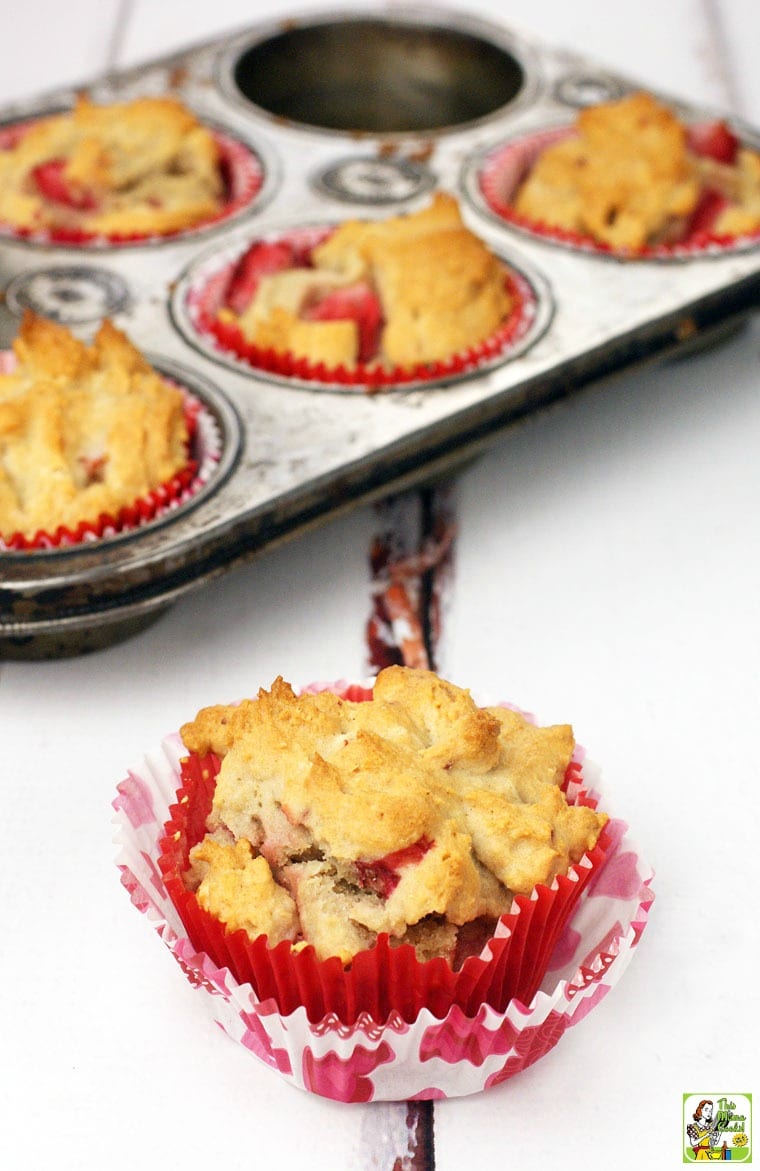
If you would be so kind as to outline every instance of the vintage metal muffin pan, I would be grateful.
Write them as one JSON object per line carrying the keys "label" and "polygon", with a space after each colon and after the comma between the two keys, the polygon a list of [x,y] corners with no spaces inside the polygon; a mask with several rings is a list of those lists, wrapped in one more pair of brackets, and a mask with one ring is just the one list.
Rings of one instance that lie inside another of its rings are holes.
{"label": "vintage metal muffin pan", "polygon": [[[36,657],[79,652],[108,644],[147,623],[182,593],[214,578],[237,563],[357,503],[434,477],[470,458],[517,418],[614,370],[681,349],[733,327],[757,304],[760,287],[760,249],[754,246],[669,262],[613,260],[529,237],[493,215],[477,186],[480,161],[512,139],[571,120],[577,107],[623,94],[637,85],[579,57],[526,40],[510,29],[430,6],[374,11],[333,10],[258,26],[88,86],[98,103],[174,91],[207,122],[248,152],[259,179],[228,218],[188,234],[154,242],[69,244],[0,236],[0,349],[8,349],[27,306],[62,322],[87,339],[106,313],[167,373],[204,401],[222,436],[218,466],[196,499],[137,531],[95,543],[51,550],[0,553],[0,657]],[[195,328],[190,303],[198,275],[220,255],[235,255],[249,240],[355,216],[383,216],[421,207],[438,185],[458,195],[468,222],[518,273],[531,291],[534,309],[518,343],[489,363],[424,384],[373,393],[270,377],[212,346]],[[72,104],[75,91],[67,90],[0,112],[5,126]],[[709,116],[680,104],[688,117]]]}

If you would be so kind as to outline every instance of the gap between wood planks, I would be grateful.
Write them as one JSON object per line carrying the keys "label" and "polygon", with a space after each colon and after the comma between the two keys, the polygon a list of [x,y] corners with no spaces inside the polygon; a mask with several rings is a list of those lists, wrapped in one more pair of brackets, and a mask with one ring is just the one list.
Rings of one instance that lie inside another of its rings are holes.
{"label": "gap between wood planks", "polygon": [[378,525],[370,550],[370,566],[372,578],[372,610],[367,626],[367,648],[370,668],[376,671],[393,664],[436,670],[438,661],[446,593],[451,578],[456,524],[453,507],[453,481],[443,481],[434,485],[393,496],[375,506]]}
{"label": "gap between wood planks", "polygon": [[[366,631],[369,667],[373,672],[394,664],[437,670],[447,590],[452,578],[456,524],[454,512],[454,482],[449,480],[393,496],[375,505],[377,524],[369,554],[372,583],[372,608]],[[394,1113],[392,1120],[386,1113],[373,1115],[362,1136],[367,1154],[378,1171],[434,1171],[434,1102],[416,1101],[390,1106]],[[401,1109],[405,1109],[404,1126],[399,1134],[393,1124]],[[387,1160],[381,1169],[378,1158]]]}

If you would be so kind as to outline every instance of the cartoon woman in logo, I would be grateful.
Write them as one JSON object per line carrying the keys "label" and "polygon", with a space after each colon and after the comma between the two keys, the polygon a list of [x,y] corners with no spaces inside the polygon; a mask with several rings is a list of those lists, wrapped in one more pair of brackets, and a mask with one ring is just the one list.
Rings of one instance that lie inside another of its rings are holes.
{"label": "cartoon woman in logo", "polygon": [[713,1118],[714,1104],[711,1100],[701,1100],[698,1105],[693,1116],[694,1122],[686,1127],[686,1131],[694,1153],[696,1161],[706,1161],[711,1160],[718,1161],[726,1159],[726,1142],[721,1147],[717,1146],[721,1132]]}

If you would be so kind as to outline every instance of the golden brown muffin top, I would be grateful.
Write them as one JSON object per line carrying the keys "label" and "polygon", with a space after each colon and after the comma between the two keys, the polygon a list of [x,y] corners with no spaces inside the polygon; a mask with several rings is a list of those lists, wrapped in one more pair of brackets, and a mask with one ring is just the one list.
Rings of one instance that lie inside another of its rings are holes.
{"label": "golden brown muffin top", "polygon": [[52,534],[60,526],[75,528],[81,521],[96,521],[102,512],[112,516],[172,477],[187,461],[187,433],[182,392],[159,376],[127,338],[106,319],[90,346],[74,337],[65,327],[27,312],[13,347],[17,363],[14,372],[0,376],[0,533],[7,537],[19,532],[31,538],[39,530]]}
{"label": "golden brown muffin top", "polygon": [[219,152],[213,134],[180,101],[172,97],[142,97],[129,102],[100,106],[82,96],[71,111],[36,120],[12,149],[0,150],[0,220],[23,230],[75,230],[90,234],[151,236],[180,231],[216,215],[222,208],[223,186],[219,165]]}
{"label": "golden brown muffin top", "polygon": [[587,108],[578,114],[572,134],[542,151],[518,189],[514,202],[515,211],[532,221],[587,236],[614,249],[638,251],[647,246],[681,242],[707,193],[724,200],[708,230],[716,236],[735,236],[760,230],[760,154],[742,145],[723,122],[707,124],[708,137],[717,132],[721,139],[716,146],[699,149],[700,127],[697,123],[695,139],[675,113],[648,93],[636,93],[619,100]]}
{"label": "golden brown muffin top", "polygon": [[311,251],[314,268],[291,269],[263,278],[252,301],[239,320],[244,335],[256,345],[334,365],[356,366],[359,352],[359,332],[353,321],[302,321],[302,315],[324,292],[365,282],[379,297],[384,322],[376,361],[402,367],[440,361],[479,343],[494,334],[511,309],[503,264],[464,223],[455,197],[440,191],[422,210],[377,221],[347,220]]}
{"label": "golden brown muffin top", "polygon": [[[401,941],[413,926],[440,932],[442,923],[459,927],[478,918],[494,918],[508,910],[514,893],[529,894],[537,883],[549,883],[594,846],[606,818],[589,808],[569,805],[560,787],[575,747],[569,726],[537,727],[509,708],[478,708],[468,692],[427,671],[392,666],[378,675],[370,702],[351,702],[328,692],[298,695],[281,679],[241,705],[206,708],[181,729],[184,743],[193,753],[217,752],[222,758],[209,824],[211,838],[230,851],[243,839],[268,862],[276,881],[291,894],[304,937],[323,955],[339,954],[344,960],[382,931]],[[224,921],[226,912],[202,883],[199,898]]]}
{"label": "golden brown muffin top", "polygon": [[517,211],[533,220],[591,236],[614,247],[639,249],[665,235],[674,221],[681,221],[695,209],[700,192],[700,182],[693,162],[687,150],[686,130],[673,113],[648,94],[638,93],[621,100],[587,108],[576,117],[575,134],[542,151],[514,199]]}

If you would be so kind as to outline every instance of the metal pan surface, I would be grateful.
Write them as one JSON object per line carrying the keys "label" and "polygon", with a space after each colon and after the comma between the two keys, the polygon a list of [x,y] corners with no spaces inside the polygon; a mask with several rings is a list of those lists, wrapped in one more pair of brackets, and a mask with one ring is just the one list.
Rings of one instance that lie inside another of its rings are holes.
{"label": "metal pan surface", "polygon": [[[218,420],[223,439],[218,472],[190,506],[130,536],[63,550],[0,554],[0,656],[28,658],[77,653],[113,642],[146,624],[181,594],[350,507],[450,471],[482,450],[518,418],[617,370],[679,351],[731,328],[756,306],[760,292],[760,250],[756,245],[683,257],[675,263],[621,261],[536,238],[493,215],[477,185],[478,168],[500,145],[571,120],[579,106],[637,89],[636,83],[571,54],[525,40],[505,27],[429,6],[374,13],[337,10],[246,30],[105,79],[89,88],[96,103],[170,91],[255,158],[256,180],[248,201],[201,230],[154,241],[72,243],[3,233],[0,237],[0,349],[8,349],[27,306],[63,322],[86,338],[106,314],[165,371],[198,392]],[[515,352],[450,377],[376,392],[346,394],[264,374],[216,349],[195,333],[186,295],[199,271],[253,239],[307,224],[392,215],[422,207],[436,187],[457,195],[469,226],[528,281],[536,299],[532,327]],[[74,90],[62,90],[0,112],[5,127],[72,105]],[[695,121],[711,113],[680,106]]]}

